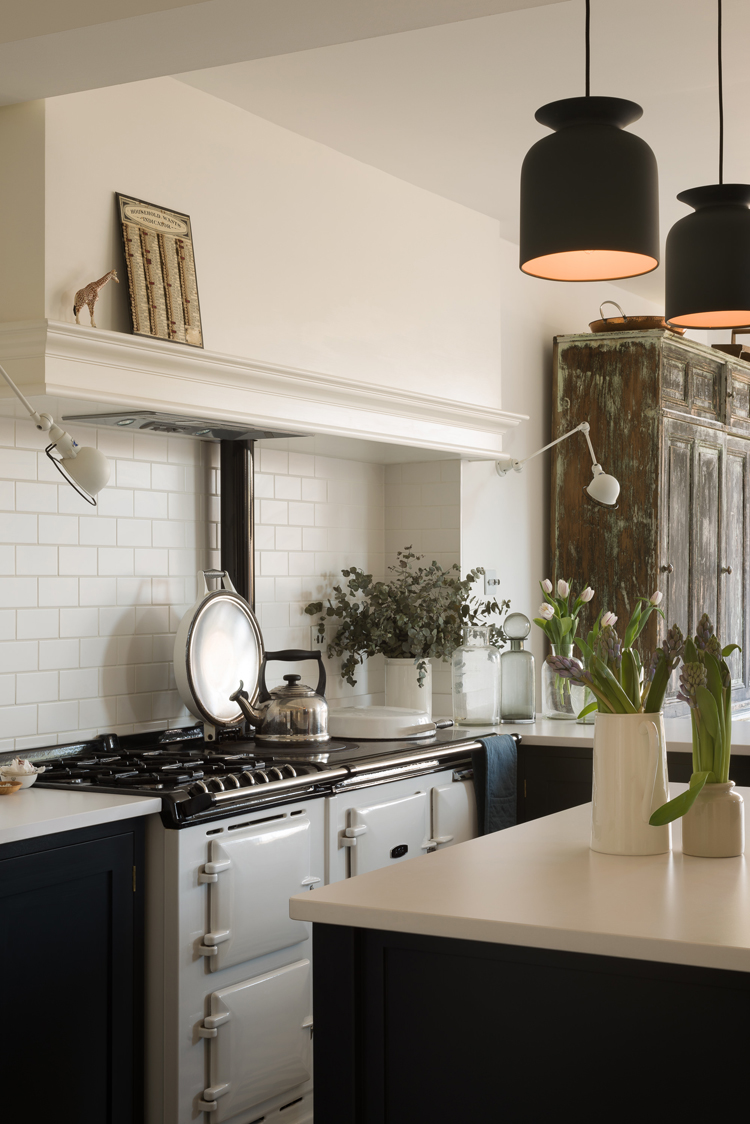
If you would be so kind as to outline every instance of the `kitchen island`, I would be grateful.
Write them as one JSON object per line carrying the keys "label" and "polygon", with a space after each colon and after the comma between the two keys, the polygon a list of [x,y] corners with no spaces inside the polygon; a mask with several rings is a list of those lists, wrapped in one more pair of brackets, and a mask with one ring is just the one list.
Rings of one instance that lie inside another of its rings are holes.
{"label": "kitchen island", "polygon": [[[673,825],[673,851],[663,856],[611,857],[589,851],[590,805],[584,805],[291,899],[290,916],[315,923],[316,1107],[328,1124],[390,1124],[508,1119],[548,1120],[600,1093],[608,1100],[589,1104],[590,1112],[615,1120],[628,1105],[646,1117],[674,1106],[666,1072],[690,1080],[693,1064],[727,1073],[745,1064],[744,1031],[750,988],[750,881],[745,858],[713,860],[682,856],[680,824]],[[706,1084],[690,1089],[690,1106],[700,1102]]]}

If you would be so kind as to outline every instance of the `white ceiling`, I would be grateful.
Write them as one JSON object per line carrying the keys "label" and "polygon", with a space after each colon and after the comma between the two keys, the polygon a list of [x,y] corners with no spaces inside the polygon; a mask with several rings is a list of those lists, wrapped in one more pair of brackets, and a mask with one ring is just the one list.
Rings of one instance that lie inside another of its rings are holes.
{"label": "white ceiling", "polygon": [[[549,100],[583,94],[583,0],[570,1],[281,55],[178,76],[181,80],[414,184],[499,219],[502,235],[517,242],[519,171],[525,150],[548,131],[534,122],[534,110]],[[644,106],[644,117],[631,128],[651,144],[659,162],[663,239],[672,223],[688,210],[674,199],[679,190],[717,180],[716,0],[594,0],[592,7],[592,92],[629,98]],[[724,42],[727,182],[750,182],[750,146],[746,142],[750,112],[750,82],[745,45],[750,41],[750,4],[745,0],[724,0]],[[621,284],[646,298],[663,301],[662,270]]]}
{"label": "white ceiling", "polygon": [[2,0],[0,15],[0,105],[172,74],[181,71],[210,67],[483,16],[561,0]]}

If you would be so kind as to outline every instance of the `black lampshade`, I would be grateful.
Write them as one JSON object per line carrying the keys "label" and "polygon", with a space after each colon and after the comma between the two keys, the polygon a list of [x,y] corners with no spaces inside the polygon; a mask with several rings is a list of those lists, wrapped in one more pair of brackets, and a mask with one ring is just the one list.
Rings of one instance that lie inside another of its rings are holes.
{"label": "black lampshade", "polygon": [[677,199],[696,209],[672,226],[667,239],[665,254],[665,319],[677,326],[708,329],[732,328],[750,325],[750,184],[713,184],[680,192]]}
{"label": "black lampshade", "polygon": [[641,138],[622,129],[642,116],[642,108],[632,101],[607,97],[577,97],[549,103],[538,110],[535,119],[556,131],[538,141],[527,153],[521,171],[520,242],[520,269],[530,275],[560,281],[613,280],[651,272],[659,264],[658,169],[652,149]]}

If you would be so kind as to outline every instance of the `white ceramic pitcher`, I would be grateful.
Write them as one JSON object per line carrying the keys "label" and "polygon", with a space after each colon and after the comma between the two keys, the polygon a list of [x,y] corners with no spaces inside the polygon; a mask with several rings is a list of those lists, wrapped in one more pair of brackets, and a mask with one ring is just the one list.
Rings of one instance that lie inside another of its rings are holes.
{"label": "white ceramic pitcher", "polygon": [[670,825],[651,827],[648,822],[652,813],[669,799],[664,722],[662,714],[606,714],[597,712],[594,735],[591,849],[602,853],[625,855],[647,855],[669,852],[671,845]]}

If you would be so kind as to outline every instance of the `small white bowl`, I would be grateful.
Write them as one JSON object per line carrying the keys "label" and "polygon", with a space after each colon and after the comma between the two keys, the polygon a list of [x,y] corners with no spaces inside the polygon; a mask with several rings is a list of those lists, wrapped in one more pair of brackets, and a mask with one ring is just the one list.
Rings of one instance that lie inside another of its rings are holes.
{"label": "small white bowl", "polygon": [[40,773],[26,774],[16,774],[8,772],[0,773],[0,779],[13,783],[20,783],[22,789],[30,788],[36,781]]}

